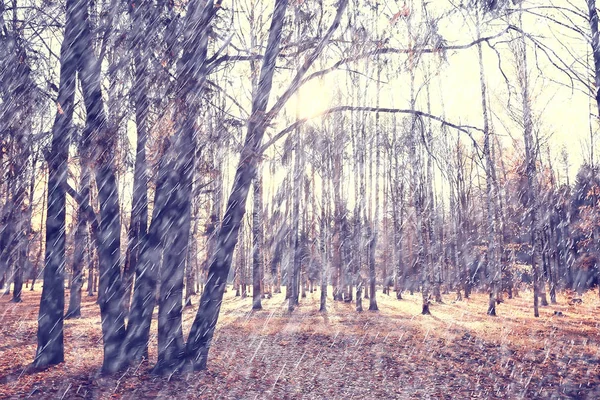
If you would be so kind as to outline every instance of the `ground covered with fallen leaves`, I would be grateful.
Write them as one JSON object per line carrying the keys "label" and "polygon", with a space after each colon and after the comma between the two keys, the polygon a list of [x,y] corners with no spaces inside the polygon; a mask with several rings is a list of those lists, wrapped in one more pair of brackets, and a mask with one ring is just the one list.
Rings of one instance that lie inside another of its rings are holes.
{"label": "ground covered with fallen leaves", "polygon": [[[99,310],[94,297],[83,297],[82,318],[65,321],[65,363],[31,375],[25,372],[35,353],[39,291],[25,290],[22,303],[12,304],[9,296],[0,297],[0,398],[97,399],[110,398],[291,399],[486,398],[600,398],[600,340],[598,319],[600,304],[597,293],[590,292],[583,297],[583,304],[569,305],[566,296],[559,296],[559,304],[541,308],[541,316],[535,319],[531,308],[532,294],[527,292],[498,306],[498,317],[486,316],[487,295],[475,293],[469,301],[453,302],[454,294],[445,295],[445,304],[432,304],[432,316],[420,316],[420,296],[406,294],[404,300],[378,293],[379,311],[357,313],[353,304],[328,301],[328,313],[317,312],[320,293],[309,293],[294,312],[289,315],[283,293],[262,301],[264,310],[251,312],[251,299],[235,297],[232,289],[226,293],[207,371],[168,377],[151,375],[150,369],[156,357],[156,337],[151,347],[150,361],[119,375],[101,376],[102,346]],[[184,312],[184,334],[188,331],[196,311],[196,305]]]}

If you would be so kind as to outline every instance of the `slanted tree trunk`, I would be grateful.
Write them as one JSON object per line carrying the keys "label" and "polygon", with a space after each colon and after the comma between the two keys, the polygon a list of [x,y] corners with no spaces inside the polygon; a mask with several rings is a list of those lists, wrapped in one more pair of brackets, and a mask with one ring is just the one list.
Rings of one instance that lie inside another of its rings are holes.
{"label": "slanted tree trunk", "polygon": [[233,185],[217,240],[217,250],[211,260],[208,273],[208,280],[200,302],[200,306],[192,326],[186,347],[188,359],[194,370],[206,369],[208,353],[219,313],[228,273],[231,265],[231,255],[237,242],[240,225],[244,215],[247,196],[252,181],[256,175],[256,168],[258,163],[257,154],[266,126],[264,126],[264,115],[271,90],[276,58],[279,52],[283,22],[287,6],[287,0],[277,0],[274,7],[268,41],[256,95],[253,99],[252,116],[248,125],[248,133],[240,156],[240,160],[235,176]]}
{"label": "slanted tree trunk", "polygon": [[135,361],[147,355],[148,340],[157,280],[158,264],[165,242],[162,236],[168,231],[174,243],[164,252],[164,264],[161,270],[161,286],[159,296],[159,358],[155,371],[160,373],[176,371],[181,367],[185,359],[181,322],[184,266],[189,242],[193,162],[195,154],[193,134],[196,115],[195,98],[204,86],[205,75],[204,66],[210,22],[217,8],[212,0],[203,7],[195,1],[189,4],[184,25],[190,28],[192,20],[199,28],[185,30],[186,38],[182,56],[177,66],[178,79],[176,125],[176,132],[172,146],[161,162],[152,221],[139,260],[129,325],[124,347],[128,362]]}
{"label": "slanted tree trunk", "polygon": [[[245,212],[245,205],[251,182],[255,178],[261,142],[270,119],[266,117],[265,112],[271,90],[276,61],[279,52],[284,18],[288,0],[276,0],[256,96],[253,96],[252,115],[248,124],[248,133],[244,142],[230,195],[217,241],[217,250],[210,264],[207,283],[201,299],[201,304],[191,329],[186,349],[188,358],[195,370],[206,369],[208,353],[217,321],[231,263],[231,257],[236,243],[241,221]],[[300,69],[289,88],[278,100],[269,114],[274,115],[280,111],[291,96],[297,89],[301,80],[340,24],[341,15],[347,4],[347,0],[341,0],[333,24]]]}

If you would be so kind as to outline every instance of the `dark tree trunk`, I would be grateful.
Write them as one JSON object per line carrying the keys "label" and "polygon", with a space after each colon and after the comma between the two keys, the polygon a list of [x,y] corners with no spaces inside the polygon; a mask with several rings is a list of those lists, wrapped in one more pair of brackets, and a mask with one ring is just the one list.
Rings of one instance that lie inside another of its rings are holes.
{"label": "dark tree trunk", "polygon": [[27,258],[26,245],[24,241],[20,240],[16,261],[14,276],[13,281],[13,297],[11,301],[15,303],[19,303],[22,302],[21,296],[22,292],[23,284],[23,269],[25,262]]}
{"label": "dark tree trunk", "polygon": [[[206,369],[208,353],[218,318],[224,291],[241,222],[245,212],[245,205],[252,180],[255,176],[260,154],[260,145],[269,121],[265,113],[271,90],[276,61],[278,55],[284,19],[288,0],[276,0],[257,91],[253,97],[252,114],[248,124],[248,132],[243,146],[226,210],[217,240],[217,249],[209,267],[207,284],[202,296],[199,309],[191,329],[186,348],[188,358],[194,370]],[[303,76],[319,54],[339,24],[341,15],[347,4],[347,0],[341,0],[335,22],[297,74],[289,90],[280,97],[270,114],[279,112],[287,100],[298,87]]]}
{"label": "dark tree trunk", "polygon": [[160,161],[152,218],[147,234],[140,253],[140,258],[137,265],[134,289],[128,324],[127,334],[123,345],[124,363],[137,362],[148,355],[148,348],[151,320],[156,301],[156,296],[158,273],[162,253],[164,237],[169,230],[170,222],[166,214],[166,208],[167,202],[177,183],[177,179],[167,159],[171,154],[165,154]]}
{"label": "dark tree trunk", "polygon": [[255,178],[258,161],[257,155],[266,127],[264,123],[264,115],[271,90],[276,59],[279,53],[279,48],[284,19],[288,0],[276,0],[274,8],[268,41],[256,95],[253,100],[252,115],[248,125],[248,133],[241,154],[232,189],[217,240],[217,249],[210,263],[207,283],[200,301],[200,306],[190,332],[186,348],[188,359],[191,363],[194,370],[206,369],[208,353],[218,318],[222,299],[232,259],[232,254],[236,244],[241,222],[245,212],[245,205],[251,182]]}
{"label": "dark tree trunk", "polygon": [[37,338],[38,344],[33,367],[44,368],[64,361],[63,327],[64,305],[64,293],[63,278],[65,262],[66,191],[64,187],[67,181],[67,167],[71,125],[73,113],[76,71],[75,55],[79,49],[75,45],[75,40],[81,27],[74,22],[74,9],[78,0],[67,0],[66,7],[65,31],[61,49],[60,83],[57,103],[61,106],[56,115],[52,131],[52,142],[48,162],[48,196],[46,224],[44,281],[39,310]]}
{"label": "dark tree trunk", "polygon": [[[87,232],[87,222],[86,218],[87,206],[87,201],[83,201],[79,205],[77,216],[77,226],[74,239],[74,251],[72,267],[72,277],[70,291],[69,305],[65,319],[80,317],[81,299],[81,292],[83,285],[83,269]],[[86,166],[82,166],[82,172],[81,185],[82,197],[85,199],[89,198],[89,178]],[[82,160],[86,157],[82,155]],[[87,162],[83,160],[82,164]]]}
{"label": "dark tree trunk", "polygon": [[[247,297],[247,279],[246,256],[246,238],[245,238],[243,226],[242,226],[239,233],[240,238],[239,239],[238,259],[237,261],[239,276],[239,283],[241,290],[241,298],[243,299]],[[211,262],[208,259],[207,262]]]}
{"label": "dark tree trunk", "polygon": [[148,180],[146,158],[146,144],[149,127],[148,119],[149,103],[147,92],[147,56],[143,56],[146,45],[144,34],[148,28],[146,19],[149,15],[148,2],[142,1],[138,7],[132,7],[135,30],[133,44],[135,71],[133,86],[133,96],[135,108],[135,119],[137,131],[135,167],[134,172],[132,205],[128,244],[123,275],[124,294],[123,301],[123,308],[125,315],[129,314],[130,301],[133,287],[133,276],[136,271],[142,244],[146,237],[148,220],[148,201],[147,197],[148,185]]}
{"label": "dark tree trunk", "polygon": [[114,158],[116,133],[108,130],[101,89],[100,64],[94,54],[92,44],[92,33],[87,9],[89,5],[87,1],[82,0],[78,1],[78,23],[82,28],[81,34],[82,50],[78,65],[87,117],[83,140],[95,144],[91,146],[96,152],[90,156],[95,164],[95,172],[100,208],[100,230],[97,244],[99,252],[99,285],[98,302],[100,306],[104,347],[104,358],[102,368],[104,372],[115,372],[119,365],[120,346],[125,336],[125,322],[121,307],[123,296],[120,262],[120,234],[121,226],[117,179],[114,164]]}
{"label": "dark tree trunk", "polygon": [[170,234],[172,245],[164,250],[159,297],[159,357],[155,372],[163,373],[177,370],[184,362],[184,346],[181,328],[182,312],[183,280],[187,250],[189,243],[193,162],[195,154],[194,125],[197,111],[194,98],[203,87],[207,40],[207,29],[216,10],[211,0],[202,8],[195,0],[189,5],[184,26],[191,27],[191,21],[198,23],[197,28],[186,31],[186,41],[182,56],[177,66],[178,78],[176,128],[175,141],[163,157],[159,171],[152,221],[143,244],[136,270],[136,278],[127,336],[124,343],[126,362],[138,361],[147,355],[150,325],[156,299],[155,295],[161,254],[164,248],[166,232]]}
{"label": "dark tree trunk", "polygon": [[175,157],[173,163],[176,179],[174,187],[175,192],[171,194],[165,210],[174,244],[166,248],[161,273],[158,320],[158,363],[154,371],[161,373],[171,373],[181,368],[185,361],[185,347],[182,330],[182,303],[184,274],[191,224],[191,205],[194,158],[196,154],[194,137],[198,103],[198,95],[204,88],[209,26],[216,9],[210,0],[202,9],[196,1],[189,6],[185,24],[190,27],[194,24],[199,24],[197,29],[193,29],[183,48],[183,54],[177,65],[178,73],[177,108],[177,131],[174,145]]}
{"label": "dark tree trunk", "polygon": [[184,273],[191,223],[191,207],[192,175],[194,159],[193,132],[192,117],[186,127],[186,132],[182,132],[182,145],[177,153],[183,155],[179,160],[186,161],[175,167],[177,171],[177,194],[171,197],[164,210],[170,220],[169,236],[173,238],[172,244],[166,248],[163,258],[159,299],[158,324],[158,362],[154,371],[161,373],[170,373],[180,368],[184,361],[184,340],[182,330],[182,304]]}
{"label": "dark tree trunk", "polygon": [[[88,244],[88,268],[87,293],[88,297],[94,296],[94,254],[93,247],[90,242]],[[87,233],[88,235],[88,241],[89,239],[89,229]]]}

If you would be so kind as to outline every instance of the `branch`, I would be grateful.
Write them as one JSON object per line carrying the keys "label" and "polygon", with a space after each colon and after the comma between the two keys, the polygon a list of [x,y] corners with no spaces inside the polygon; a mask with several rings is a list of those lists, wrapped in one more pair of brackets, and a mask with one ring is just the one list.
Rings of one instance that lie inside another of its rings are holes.
{"label": "branch", "polygon": [[313,73],[304,79],[301,83],[301,85],[311,80],[322,76],[334,71],[342,65],[365,58],[378,55],[387,54],[409,54],[413,53],[422,54],[433,54],[453,50],[461,50],[470,48],[482,42],[489,42],[490,40],[497,39],[509,31],[509,26],[502,31],[494,35],[480,38],[468,43],[460,45],[444,46],[433,48],[417,48],[407,49],[385,48],[370,51],[354,56],[345,58],[338,61],[330,67]]}
{"label": "branch", "polygon": [[263,125],[268,125],[273,118],[278,114],[291,97],[300,87],[304,83],[303,78],[306,73],[317,59],[327,45],[340,24],[342,16],[348,4],[349,0],[339,0],[338,7],[333,22],[323,37],[319,42],[312,53],[307,56],[304,62],[297,72],[295,76],[287,89],[268,112],[266,117],[262,122]]}
{"label": "branch", "polygon": [[466,125],[458,125],[447,121],[439,117],[422,111],[407,109],[383,108],[375,107],[353,106],[346,105],[344,106],[337,106],[324,111],[318,115],[301,119],[293,123],[275,135],[266,143],[260,148],[259,152],[261,153],[286,135],[311,119],[321,117],[340,112],[352,111],[367,112],[374,112],[398,114],[409,114],[427,118],[440,122],[443,126],[447,126],[458,130],[468,135],[477,148],[477,143],[474,138],[473,138],[469,129],[483,132],[483,129],[474,126]]}
{"label": "branch", "polygon": [[[211,57],[207,62],[208,65],[207,70],[208,74],[212,73],[218,66],[224,62],[247,61],[256,61],[264,59],[264,54],[228,55],[228,54],[218,57],[222,52],[222,50]],[[301,52],[311,48],[316,39],[311,39],[300,42],[302,43],[292,43],[281,47],[280,57],[290,57],[301,54]],[[286,53],[282,51],[293,47],[300,47],[297,51]]]}
{"label": "branch", "polygon": [[212,73],[218,66],[224,62],[247,61],[252,61],[261,60],[265,57],[261,54],[256,54],[252,55],[234,55],[236,56],[224,55],[215,59],[214,56],[207,62],[208,66],[207,67],[207,74]]}
{"label": "branch", "polygon": [[[573,80],[575,80],[582,84],[584,87],[588,87],[586,82],[581,77],[573,68],[564,61],[562,57],[558,56],[554,50],[526,32],[515,26],[511,25],[509,29],[521,34],[533,43],[534,47],[542,51],[548,61],[558,70],[567,76],[573,86]],[[557,64],[562,63],[563,67]]]}
{"label": "branch", "polygon": [[87,201],[83,197],[83,196],[79,193],[68,183],[64,183],[63,187],[68,194],[80,205],[84,205],[86,212],[86,217],[88,221],[91,225],[94,235],[99,231],[99,227],[100,223],[97,215]]}

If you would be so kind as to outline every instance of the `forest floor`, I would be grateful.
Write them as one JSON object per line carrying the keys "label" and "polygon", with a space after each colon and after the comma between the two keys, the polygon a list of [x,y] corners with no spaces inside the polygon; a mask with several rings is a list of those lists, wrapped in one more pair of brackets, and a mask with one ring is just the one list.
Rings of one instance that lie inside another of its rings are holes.
{"label": "forest floor", "polygon": [[[600,303],[597,292],[585,294],[582,304],[570,306],[565,296],[559,296],[559,304],[541,308],[540,318],[533,317],[531,292],[527,292],[498,306],[498,317],[486,316],[487,294],[475,294],[468,300],[453,303],[454,294],[445,295],[445,304],[432,304],[430,317],[420,315],[420,296],[406,294],[401,302],[378,291],[377,296],[380,311],[356,313],[353,304],[328,301],[328,313],[318,313],[319,292],[309,293],[293,313],[289,315],[283,293],[263,301],[264,311],[251,311],[251,298],[241,299],[230,289],[225,296],[207,371],[167,377],[151,375],[150,364],[145,363],[122,374],[111,376],[101,376],[102,346],[99,310],[94,297],[83,297],[82,318],[65,321],[65,362],[42,372],[27,375],[24,371],[35,355],[39,291],[24,290],[22,304],[9,303],[10,296],[0,296],[0,398],[96,399],[103,398],[299,399],[306,399],[501,398],[600,398],[600,338],[598,318]],[[195,306],[184,311],[184,333],[188,332],[196,310]],[[149,352],[151,361],[156,358],[156,336]]]}

